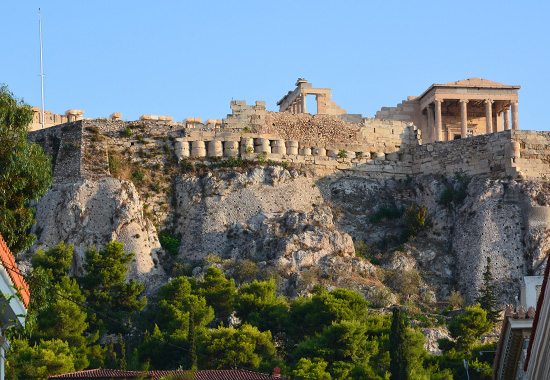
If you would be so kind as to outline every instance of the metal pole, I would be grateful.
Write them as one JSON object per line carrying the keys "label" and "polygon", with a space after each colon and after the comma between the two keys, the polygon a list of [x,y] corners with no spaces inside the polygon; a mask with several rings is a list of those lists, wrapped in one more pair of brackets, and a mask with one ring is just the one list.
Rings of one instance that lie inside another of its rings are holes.
{"label": "metal pole", "polygon": [[42,116],[42,129],[44,129],[45,125],[45,120],[44,99],[44,83],[43,64],[42,43],[42,38],[41,17],[41,12],[39,7],[39,21],[40,43],[40,58],[41,74],[40,72],[41,80],[41,100],[42,108],[41,112]]}

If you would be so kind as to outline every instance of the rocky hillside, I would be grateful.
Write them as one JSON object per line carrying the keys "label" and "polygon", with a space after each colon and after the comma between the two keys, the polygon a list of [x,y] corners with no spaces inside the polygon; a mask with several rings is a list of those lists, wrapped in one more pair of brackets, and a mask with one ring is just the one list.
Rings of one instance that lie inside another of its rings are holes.
{"label": "rocky hillside", "polygon": [[[215,265],[241,282],[272,277],[278,278],[280,292],[291,297],[307,292],[318,282],[328,287],[347,287],[361,291],[375,304],[382,306],[401,300],[416,299],[428,305],[448,297],[452,290],[459,290],[468,302],[475,298],[487,257],[491,257],[494,276],[498,283],[501,303],[512,303],[518,291],[521,275],[541,273],[545,263],[545,254],[550,240],[545,223],[549,200],[548,183],[498,179],[470,178],[458,175],[454,178],[426,176],[401,180],[378,180],[348,175],[344,172],[322,178],[278,165],[260,165],[191,169],[188,161],[166,176],[157,177],[156,182],[143,187],[143,176],[109,177],[56,185],[37,205],[35,232],[39,238],[30,251],[53,246],[61,241],[75,245],[74,272],[81,273],[85,247],[102,246],[114,239],[123,241],[127,250],[136,254],[131,266],[131,276],[146,283],[149,293],[170,277],[180,274],[200,276],[207,266]],[[421,226],[412,233],[411,218],[423,210],[427,215]],[[151,189],[165,188],[163,197],[151,197]],[[173,243],[162,249],[159,238]]]}

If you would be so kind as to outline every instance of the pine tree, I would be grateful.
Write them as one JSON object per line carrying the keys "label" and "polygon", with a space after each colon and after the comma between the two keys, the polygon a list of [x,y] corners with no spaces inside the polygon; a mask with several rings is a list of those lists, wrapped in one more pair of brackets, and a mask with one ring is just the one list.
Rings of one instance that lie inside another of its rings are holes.
{"label": "pine tree", "polygon": [[390,366],[391,380],[407,380],[411,379],[410,344],[407,334],[407,326],[405,313],[400,308],[394,308],[390,335],[389,340]]}
{"label": "pine tree", "polygon": [[487,257],[487,264],[485,268],[485,272],[483,274],[483,284],[479,296],[476,301],[480,304],[481,308],[487,312],[487,318],[490,322],[494,323],[498,320],[499,314],[497,310],[496,286],[494,280],[491,270],[491,261],[490,257]]}

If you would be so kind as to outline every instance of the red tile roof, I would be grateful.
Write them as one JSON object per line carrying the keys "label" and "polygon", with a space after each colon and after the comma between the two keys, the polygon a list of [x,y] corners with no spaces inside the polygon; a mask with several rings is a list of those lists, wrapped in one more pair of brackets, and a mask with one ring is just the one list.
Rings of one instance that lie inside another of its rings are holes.
{"label": "red tile roof", "polygon": [[18,268],[13,255],[5,242],[0,233],[0,258],[1,264],[5,267],[8,274],[14,286],[18,289],[25,307],[28,308],[30,296],[29,286],[25,281]]}
{"label": "red tile roof", "polygon": [[[262,373],[240,369],[235,370],[199,370],[194,373],[192,380],[260,380],[289,379],[283,377],[270,375]],[[143,375],[143,372],[137,371],[128,371],[114,370],[98,368],[98,369],[87,370],[76,372],[52,376],[48,377],[51,379],[80,379],[84,380],[89,379],[99,380],[122,379],[135,379]],[[184,376],[189,371],[175,370],[160,370],[156,371],[149,371],[143,379],[152,379],[157,380],[169,375],[176,376]]]}

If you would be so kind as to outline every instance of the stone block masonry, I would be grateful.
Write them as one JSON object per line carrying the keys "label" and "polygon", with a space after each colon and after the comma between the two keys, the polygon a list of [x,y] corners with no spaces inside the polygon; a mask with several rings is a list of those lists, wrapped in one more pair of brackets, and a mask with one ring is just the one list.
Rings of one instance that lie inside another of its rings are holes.
{"label": "stone block masonry", "polygon": [[63,124],[52,127],[39,130],[29,133],[29,141],[38,143],[52,158],[52,164],[54,184],[61,184],[75,182],[83,178],[82,173],[82,149],[83,145],[82,138],[82,121]]}
{"label": "stone block masonry", "polygon": [[[173,144],[174,152],[179,159],[215,157],[226,158],[239,156],[249,159],[261,158],[276,161],[285,161],[303,169],[311,169],[320,176],[340,171],[348,171],[357,175],[375,178],[391,178],[430,174],[445,174],[451,176],[458,172],[473,176],[541,178],[550,177],[550,133],[512,130],[486,134],[458,140],[423,144],[420,131],[409,122],[354,117],[355,123],[348,122],[337,116],[266,112],[264,101],[249,106],[243,101],[232,101],[231,106],[233,113],[220,123],[215,120],[205,124],[199,122],[174,123],[153,118],[131,122],[113,119],[82,120],[28,133],[29,139],[38,142],[52,158],[55,183],[66,183],[85,178],[98,178],[109,174],[108,151],[112,148],[116,150],[141,144],[155,144],[162,150],[161,142],[169,139]],[[105,137],[109,140],[106,147],[98,142]]]}

